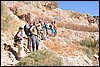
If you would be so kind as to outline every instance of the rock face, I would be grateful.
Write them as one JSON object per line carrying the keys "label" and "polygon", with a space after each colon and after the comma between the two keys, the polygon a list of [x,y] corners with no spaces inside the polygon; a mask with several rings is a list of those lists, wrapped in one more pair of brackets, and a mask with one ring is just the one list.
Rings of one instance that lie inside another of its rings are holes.
{"label": "rock face", "polygon": [[93,16],[96,20],[96,22],[98,25],[99,27],[99,16]]}
{"label": "rock face", "polygon": [[78,56],[70,57],[63,57],[61,56],[63,60],[64,64],[64,66],[94,66],[92,64],[92,60],[91,60],[85,55],[80,56],[82,55]]}
{"label": "rock face", "polygon": [[[14,48],[13,45],[13,38],[18,29],[19,26],[25,27],[24,26],[27,21],[34,21],[38,22],[39,20],[48,21],[49,23],[55,20],[57,23],[58,28],[57,29],[57,35],[54,37],[52,37],[48,36],[47,40],[43,41],[40,42],[40,45],[39,50],[43,49],[46,50],[52,50],[56,52],[62,59],[63,64],[64,62],[64,66],[94,66],[93,61],[91,60],[83,53],[82,48],[84,48],[80,45],[80,41],[85,38],[92,38],[92,37],[97,40],[99,36],[99,26],[98,28],[99,21],[99,17],[97,16],[93,16],[85,14],[82,14],[78,12],[67,10],[62,10],[59,8],[57,3],[53,1],[3,1],[5,2],[1,1],[5,4],[4,5],[10,10],[5,13],[8,13],[11,17],[12,15],[13,19],[8,21],[9,23],[10,21],[10,26],[7,31],[3,29],[1,29],[1,63],[2,66],[15,66],[15,64],[19,62],[16,58],[11,51],[5,51],[3,45],[5,43],[6,43],[12,47],[18,54],[18,48]],[[2,15],[1,14],[1,18],[2,26],[5,27],[4,22],[6,19],[7,18]],[[51,32],[51,30],[49,30],[49,35]]]}
{"label": "rock face", "polygon": [[1,52],[1,66],[16,66],[14,65],[20,61],[16,60],[15,56],[9,51],[5,51],[3,49]]}

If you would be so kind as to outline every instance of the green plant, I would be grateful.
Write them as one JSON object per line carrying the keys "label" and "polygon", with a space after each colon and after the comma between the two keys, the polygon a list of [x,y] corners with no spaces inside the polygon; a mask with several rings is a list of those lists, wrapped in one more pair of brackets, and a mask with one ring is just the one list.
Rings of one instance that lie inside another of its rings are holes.
{"label": "green plant", "polygon": [[85,39],[80,41],[80,45],[90,48],[94,48],[97,47],[98,43],[97,40],[96,40],[92,38],[87,38]]}
{"label": "green plant", "polygon": [[83,50],[86,54],[89,59],[93,59],[93,52],[91,48],[89,48],[85,47],[84,49],[83,47]]}
{"label": "green plant", "polygon": [[80,41],[80,45],[85,46],[85,48],[83,48],[83,51],[87,54],[88,58],[93,59],[93,57],[94,49],[99,47],[98,44],[99,44],[98,40],[91,38],[87,38],[85,39]]}
{"label": "green plant", "polygon": [[33,53],[26,57],[20,60],[20,62],[15,66],[61,66],[62,65],[61,58],[57,57],[56,54],[48,50],[41,50],[39,51],[33,52]]}

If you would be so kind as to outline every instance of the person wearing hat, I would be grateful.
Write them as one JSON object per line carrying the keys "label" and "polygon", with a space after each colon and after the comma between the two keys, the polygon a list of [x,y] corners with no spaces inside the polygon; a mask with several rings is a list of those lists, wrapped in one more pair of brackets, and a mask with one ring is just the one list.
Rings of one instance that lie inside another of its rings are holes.
{"label": "person wearing hat", "polygon": [[33,25],[30,29],[30,31],[32,35],[31,35],[32,47],[33,53],[35,50],[35,46],[37,51],[38,50],[39,44],[39,42],[37,38],[38,35],[36,27],[36,23],[34,22],[33,21]]}
{"label": "person wearing hat", "polygon": [[19,39],[23,40],[23,36],[22,29],[24,28],[20,27],[19,28],[18,32],[17,37],[19,37]]}
{"label": "person wearing hat", "polygon": [[20,27],[19,27],[19,29],[17,33],[14,37],[14,42],[20,42],[18,41],[23,40],[23,37],[22,30],[24,28]]}
{"label": "person wearing hat", "polygon": [[19,27],[19,29],[16,35],[14,36],[17,38],[18,44],[18,59],[19,59],[25,56],[25,52],[23,46],[24,39],[22,31],[24,29],[21,27]]}

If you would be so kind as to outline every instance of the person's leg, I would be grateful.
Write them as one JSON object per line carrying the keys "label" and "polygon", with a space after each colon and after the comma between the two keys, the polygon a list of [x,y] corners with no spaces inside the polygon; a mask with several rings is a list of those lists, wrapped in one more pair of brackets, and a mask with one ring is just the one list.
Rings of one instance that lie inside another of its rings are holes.
{"label": "person's leg", "polygon": [[23,45],[24,41],[24,39],[21,40],[20,49],[20,57],[24,57],[26,53],[25,53]]}
{"label": "person's leg", "polygon": [[57,29],[55,29],[56,35],[57,33]]}
{"label": "person's leg", "polygon": [[46,35],[45,36],[45,39],[47,39],[48,33],[48,29],[46,27],[45,32]]}
{"label": "person's leg", "polygon": [[36,40],[36,51],[37,51],[39,46],[39,42],[37,38]]}
{"label": "person's leg", "polygon": [[54,36],[54,29],[50,29],[52,30],[52,35],[50,36]]}
{"label": "person's leg", "polygon": [[45,32],[44,28],[42,32],[41,30],[41,40],[44,40]]}
{"label": "person's leg", "polygon": [[33,34],[31,38],[32,40],[32,49],[34,53],[36,41],[36,36],[34,35]]}
{"label": "person's leg", "polygon": [[30,52],[31,50],[31,39],[29,35],[28,37],[28,44],[27,48],[28,48]]}
{"label": "person's leg", "polygon": [[54,36],[56,36],[57,32],[55,28],[54,31]]}
{"label": "person's leg", "polygon": [[29,37],[29,36],[27,36],[28,40],[28,48],[30,44]]}
{"label": "person's leg", "polygon": [[46,32],[48,36],[48,28],[46,28]]}
{"label": "person's leg", "polygon": [[21,46],[21,41],[18,41],[18,60],[20,60],[20,56],[21,58],[20,54],[21,56],[21,48],[20,44]]}
{"label": "person's leg", "polygon": [[47,36],[46,31],[46,29],[44,29],[44,39],[43,37],[44,41],[46,38],[46,34]]}

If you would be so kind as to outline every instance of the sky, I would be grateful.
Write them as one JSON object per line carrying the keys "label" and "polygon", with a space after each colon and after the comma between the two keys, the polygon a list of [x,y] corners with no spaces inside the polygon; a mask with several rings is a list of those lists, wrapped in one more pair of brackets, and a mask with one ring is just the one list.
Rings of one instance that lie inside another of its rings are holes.
{"label": "sky", "polygon": [[59,8],[65,10],[72,10],[77,12],[89,14],[93,16],[99,16],[99,1],[57,1],[58,5]]}

